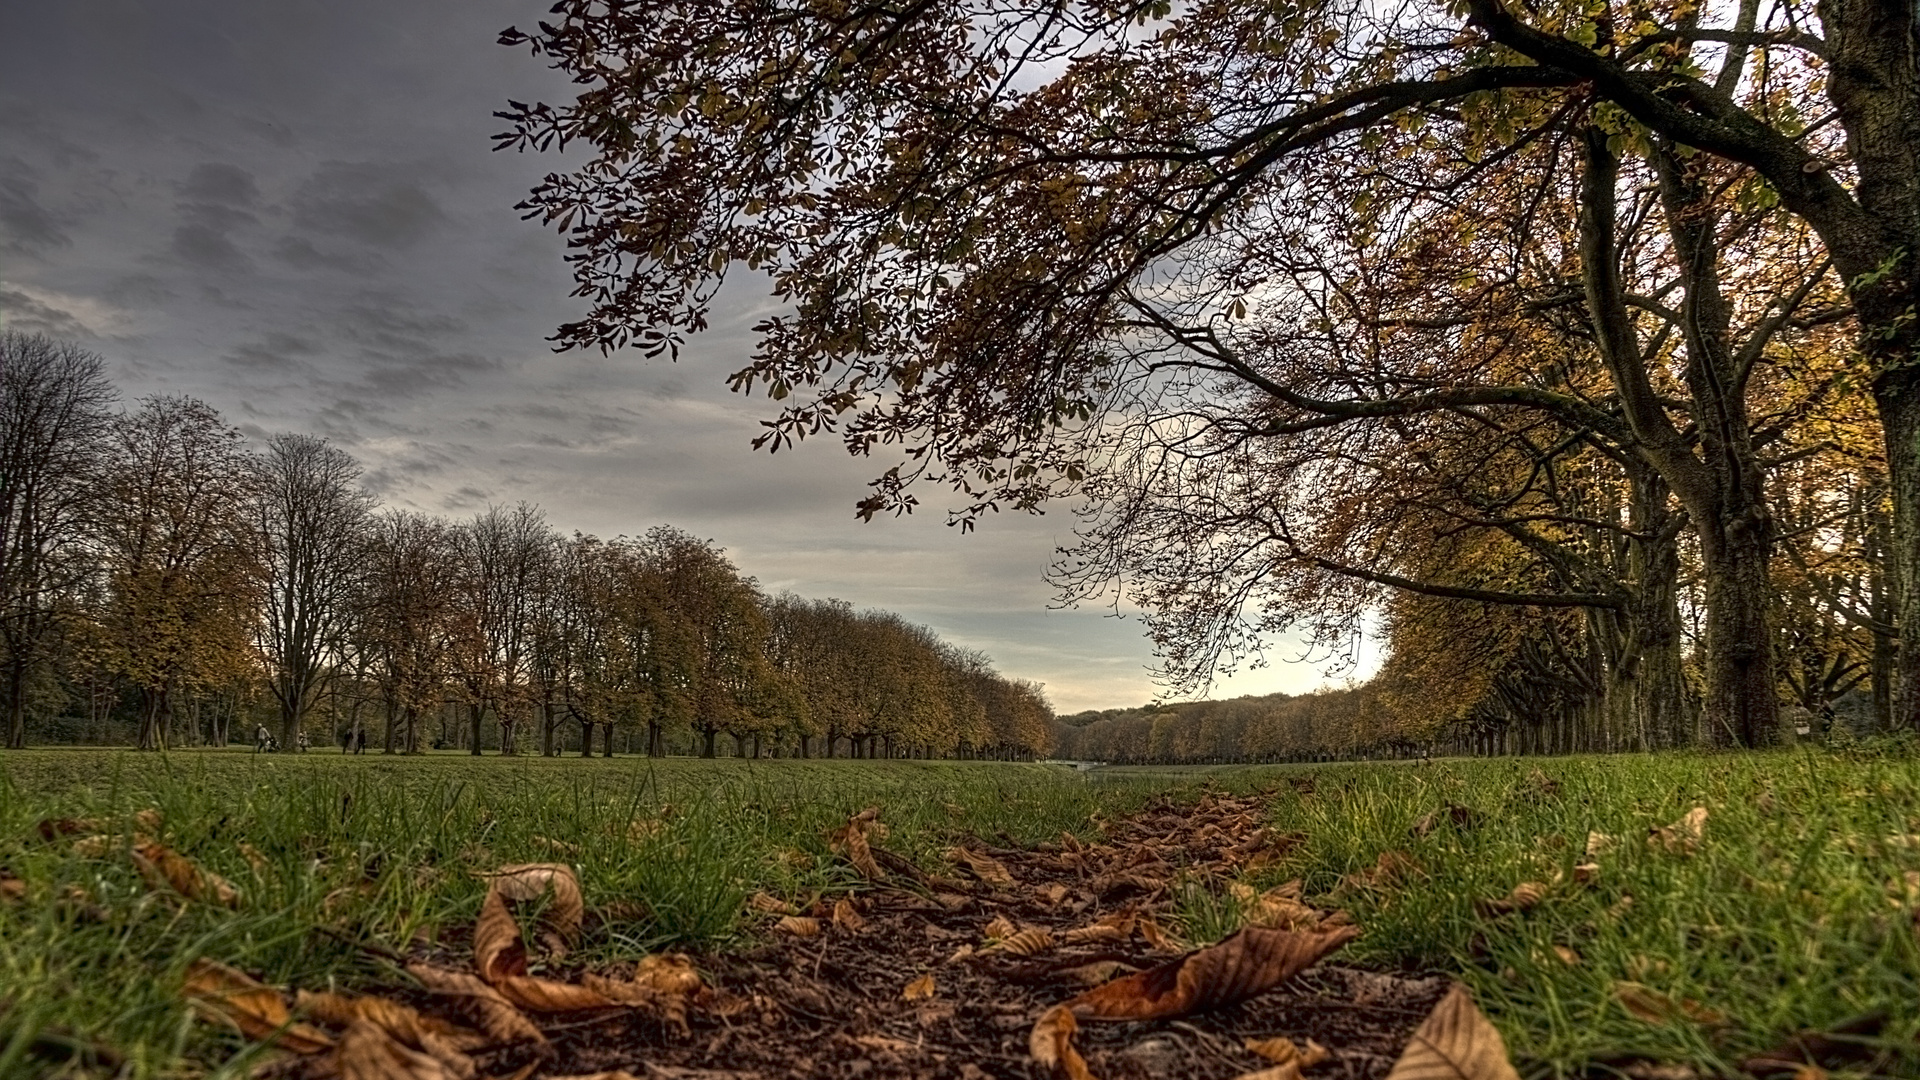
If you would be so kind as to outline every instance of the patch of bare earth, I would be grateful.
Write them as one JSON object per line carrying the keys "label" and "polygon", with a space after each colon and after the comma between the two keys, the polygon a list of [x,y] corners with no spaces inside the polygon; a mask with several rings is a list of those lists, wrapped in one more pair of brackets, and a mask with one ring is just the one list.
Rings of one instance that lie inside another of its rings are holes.
{"label": "patch of bare earth", "polygon": [[[615,971],[568,971],[564,951],[582,929],[578,887],[569,868],[552,864],[501,869],[473,933],[471,957],[423,957],[409,968],[422,983],[314,1012],[295,997],[290,1016],[318,1021],[309,1041],[268,1071],[309,1080],[373,1078],[671,1078],[826,1077],[865,1080],[1057,1076],[1083,1079],[1280,1077],[1362,1080],[1385,1077],[1451,989],[1445,978],[1407,979],[1317,962],[1356,933],[1342,912],[1320,911],[1302,902],[1297,886],[1241,896],[1250,927],[1211,948],[1193,951],[1163,921],[1177,881],[1223,891],[1242,874],[1280,858],[1300,838],[1268,829],[1261,798],[1211,794],[1192,807],[1161,802],[1122,822],[1102,823],[1099,843],[1068,837],[1030,849],[973,844],[948,851],[945,864],[929,871],[888,851],[878,810],[859,813],[829,839],[867,884],[848,897],[816,899],[803,910],[762,894],[749,905],[765,943],[740,951],[657,957]],[[204,1007],[260,1039],[284,1038],[288,1014],[269,987],[214,979]],[[546,902],[537,940],[550,954],[532,965],[511,905],[531,899]],[[1499,1066],[1512,1075],[1492,1029],[1473,1012],[1473,1039],[1491,1038]],[[376,1071],[360,1071],[353,1062],[377,1049],[385,1055]],[[417,1014],[397,1022],[382,1009],[401,1001]]]}

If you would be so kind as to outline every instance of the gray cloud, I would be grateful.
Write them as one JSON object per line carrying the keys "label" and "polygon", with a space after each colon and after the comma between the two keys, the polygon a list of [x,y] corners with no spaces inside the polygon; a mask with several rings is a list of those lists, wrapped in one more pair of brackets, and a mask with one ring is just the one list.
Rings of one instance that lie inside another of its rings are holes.
{"label": "gray cloud", "polygon": [[94,336],[91,329],[72,313],[37,299],[16,288],[0,283],[0,324],[29,333],[41,333],[55,337],[73,339],[86,339]]}
{"label": "gray cloud", "polygon": [[253,174],[234,165],[215,162],[203,162],[195,167],[180,187],[181,196],[189,203],[237,208],[253,207],[260,197]]}
{"label": "gray cloud", "polygon": [[39,186],[32,167],[17,158],[0,158],[0,245],[6,249],[25,253],[66,245],[71,242],[59,219],[38,201]]}
{"label": "gray cloud", "polygon": [[426,238],[444,222],[446,216],[436,201],[398,164],[330,162],[321,166],[297,191],[292,202],[296,227],[320,238],[344,238],[365,245],[384,248],[402,248]]}

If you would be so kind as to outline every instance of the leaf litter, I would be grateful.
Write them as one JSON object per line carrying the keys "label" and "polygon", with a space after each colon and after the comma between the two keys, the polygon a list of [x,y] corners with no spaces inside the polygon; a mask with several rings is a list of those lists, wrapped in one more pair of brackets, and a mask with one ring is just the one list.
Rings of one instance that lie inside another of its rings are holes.
{"label": "leaf litter", "polygon": [[[1187,808],[1164,800],[1125,821],[1102,823],[1103,837],[1090,844],[1070,835],[1026,850],[971,844],[947,852],[965,880],[928,873],[885,849],[879,808],[865,809],[827,839],[863,882],[856,894],[798,904],[757,893],[742,912],[758,943],[744,950],[696,955],[663,952],[619,968],[569,971],[563,961],[579,941],[585,907],[576,873],[564,863],[510,865],[482,875],[489,887],[472,934],[471,971],[441,951],[407,958],[410,983],[363,996],[280,990],[210,960],[195,964],[184,991],[203,1015],[273,1047],[278,1056],[255,1073],[264,1080],[560,1080],[564,1078],[717,1080],[790,1076],[977,1079],[1040,1076],[1106,1080],[1169,1076],[1207,1080],[1370,1080],[1444,1075],[1489,1080],[1513,1076],[1498,1037],[1461,988],[1442,978],[1409,979],[1328,965],[1324,959],[1360,933],[1343,912],[1321,912],[1302,900],[1298,883],[1240,898],[1245,926],[1216,944],[1191,951],[1164,927],[1176,882],[1220,881],[1273,863],[1301,838],[1265,828],[1262,799],[1212,793]],[[1377,888],[1420,871],[1410,860],[1385,859],[1356,886]]]}

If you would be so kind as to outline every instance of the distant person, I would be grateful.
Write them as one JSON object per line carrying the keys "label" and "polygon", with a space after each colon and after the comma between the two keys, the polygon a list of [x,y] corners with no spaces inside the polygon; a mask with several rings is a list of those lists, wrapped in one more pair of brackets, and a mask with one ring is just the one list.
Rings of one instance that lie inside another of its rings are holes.
{"label": "distant person", "polygon": [[272,737],[263,724],[256,724],[254,735],[254,753],[271,751],[273,742]]}
{"label": "distant person", "polygon": [[307,752],[311,746],[311,741],[310,737],[306,731],[302,730],[297,734],[296,741],[296,747],[298,752]]}

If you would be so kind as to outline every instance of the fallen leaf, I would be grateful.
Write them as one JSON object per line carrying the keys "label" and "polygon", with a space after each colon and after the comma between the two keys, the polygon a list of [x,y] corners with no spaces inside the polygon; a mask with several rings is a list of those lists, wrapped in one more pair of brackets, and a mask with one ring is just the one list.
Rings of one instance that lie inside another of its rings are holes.
{"label": "fallen leaf", "polygon": [[1557,796],[1562,788],[1559,782],[1547,776],[1543,771],[1536,767],[1530,771],[1527,781],[1545,796]]}
{"label": "fallen leaf", "polygon": [[621,1003],[590,987],[527,975],[510,975],[497,980],[493,985],[507,1000],[522,1009],[538,1013],[561,1014],[616,1009]]}
{"label": "fallen leaf", "polygon": [[490,890],[498,893],[504,900],[514,903],[529,902],[551,894],[552,900],[543,915],[543,924],[562,944],[555,952],[562,951],[576,939],[584,914],[584,904],[577,876],[572,868],[564,864],[519,864],[502,867],[486,876]]}
{"label": "fallen leaf", "polygon": [[1320,928],[1328,915],[1297,900],[1297,892],[1283,886],[1258,896],[1244,905],[1242,911],[1242,921],[1246,926],[1297,931],[1312,931]]}
{"label": "fallen leaf", "polygon": [[956,963],[970,958],[975,955],[975,950],[972,944],[962,944],[956,950],[945,962],[949,964]]}
{"label": "fallen leaf", "polygon": [[906,1000],[919,1000],[932,997],[935,992],[935,979],[931,973],[923,975],[907,984],[902,992],[902,998]]}
{"label": "fallen leaf", "polygon": [[1083,993],[1065,1003],[1079,1016],[1086,1019],[1123,1020],[1173,1018],[1227,1006],[1257,996],[1309,967],[1359,934],[1358,928],[1349,926],[1315,934],[1253,928],[1241,930],[1218,944]]}
{"label": "fallen leaf", "polygon": [[1585,856],[1590,860],[1611,849],[1616,843],[1615,838],[1611,835],[1595,831],[1590,831],[1585,848]]}
{"label": "fallen leaf", "polygon": [[1461,829],[1471,828],[1477,818],[1471,808],[1449,803],[1422,816],[1409,830],[1414,837],[1423,837],[1432,832],[1435,827],[1445,821]]}
{"label": "fallen leaf", "polygon": [[25,881],[15,876],[10,871],[0,870],[0,899],[9,902],[18,902],[24,899],[27,890]]}
{"label": "fallen leaf", "polygon": [[1587,862],[1574,866],[1574,880],[1580,884],[1590,884],[1597,880],[1601,868],[1597,863]]}
{"label": "fallen leaf", "polygon": [[535,1042],[545,1044],[545,1036],[521,1011],[497,991],[476,976],[416,963],[407,965],[408,972],[433,994],[448,998],[455,1009],[479,1030],[497,1043]]}
{"label": "fallen leaf", "polygon": [[814,937],[820,933],[821,925],[818,919],[802,916],[784,916],[775,925],[775,929],[796,937]]}
{"label": "fallen leaf", "polygon": [[762,913],[780,915],[795,914],[796,910],[792,905],[765,892],[757,892],[747,901],[747,907],[751,910]]}
{"label": "fallen leaf", "polygon": [[834,904],[832,922],[835,927],[852,932],[857,932],[865,928],[868,922],[854,907],[849,899],[841,898]]}
{"label": "fallen leaf", "polygon": [[868,840],[868,832],[877,825],[878,807],[870,807],[851,817],[845,826],[831,834],[829,838],[833,851],[845,851],[849,861],[862,876],[871,881],[882,880],[885,875],[873,856]]}
{"label": "fallen leaf", "polygon": [[1105,916],[1089,925],[1066,931],[1061,940],[1068,944],[1077,944],[1097,942],[1121,942],[1131,937],[1137,921],[1137,914],[1134,909],[1130,908]]}
{"label": "fallen leaf", "polygon": [[296,1010],[328,1026],[349,1028],[358,1023],[373,1024],[400,1043],[436,1060],[447,1073],[462,1080],[471,1080],[476,1074],[475,1064],[466,1052],[486,1045],[486,1037],[478,1032],[463,1030],[440,1019],[426,1016],[406,1005],[376,996],[352,996],[328,992],[300,991],[296,996]]}
{"label": "fallen leaf", "polygon": [[1038,888],[1036,892],[1051,906],[1056,906],[1065,900],[1070,890],[1063,884],[1055,882]]}
{"label": "fallen leaf", "polygon": [[1056,1005],[1043,1013],[1030,1033],[1029,1050],[1034,1062],[1050,1076],[1060,1080],[1095,1080],[1082,1057],[1072,1044],[1072,1037],[1077,1029],[1077,1023],[1073,1013],[1064,1005]]}
{"label": "fallen leaf", "polygon": [[983,929],[983,934],[989,941],[997,941],[1010,936],[1016,932],[1017,928],[1012,922],[1003,915],[998,915]]}
{"label": "fallen leaf", "polygon": [[199,866],[195,861],[157,842],[147,842],[134,846],[132,855],[137,869],[152,888],[168,887],[192,900],[213,903],[230,908],[237,907],[240,893],[228,880]]}
{"label": "fallen leaf", "polygon": [[1553,951],[1557,958],[1564,964],[1568,966],[1578,966],[1582,960],[1581,955],[1575,950],[1565,945],[1554,945]]}
{"label": "fallen leaf", "polygon": [[1672,825],[1650,829],[1648,843],[1675,854],[1691,854],[1698,850],[1704,836],[1704,826],[1708,816],[1708,808],[1696,806]]}
{"label": "fallen leaf", "polygon": [[1617,997],[1624,1009],[1635,1018],[1650,1024],[1665,1025],[1682,1020],[1706,1026],[1716,1026],[1727,1022],[1724,1014],[1690,999],[1677,1000],[1636,982],[1618,982],[1615,988]]}
{"label": "fallen leaf", "polygon": [[649,1011],[680,1029],[683,1035],[688,1031],[687,1011],[696,1001],[709,999],[709,995],[690,959],[681,953],[652,954],[639,962],[630,977],[624,980],[589,974],[581,975],[581,983],[588,989],[616,1003]]}
{"label": "fallen leaf", "polygon": [[227,965],[201,957],[190,964],[183,990],[188,1000],[202,1015],[230,1023],[249,1037],[300,1054],[316,1054],[330,1049],[335,1043],[326,1033],[311,1025],[293,1020],[287,1002],[280,992]]}
{"label": "fallen leaf", "polygon": [[496,986],[503,977],[525,974],[527,967],[526,956],[519,925],[508,910],[505,901],[497,889],[489,888],[483,899],[482,907],[475,924],[473,948],[476,968],[481,978]]}
{"label": "fallen leaf", "polygon": [[271,865],[264,855],[253,844],[243,841],[237,844],[238,849],[246,860],[256,878],[265,878],[268,874]]}
{"label": "fallen leaf", "polygon": [[1037,927],[1030,927],[1018,931],[995,942],[990,948],[996,951],[1009,953],[1020,956],[1033,956],[1054,946],[1053,934],[1048,929]]}
{"label": "fallen leaf", "polygon": [[1117,960],[1102,960],[1061,969],[1052,973],[1052,977],[1068,984],[1083,987],[1093,987],[1111,981],[1123,971],[1131,973],[1135,969]]}
{"label": "fallen leaf", "polygon": [[340,1080],[470,1080],[471,1072],[464,1077],[430,1054],[407,1047],[373,1023],[362,1021],[351,1025],[343,1035],[332,1057],[333,1075]]}
{"label": "fallen leaf", "polygon": [[1497,1029],[1479,1012],[1465,986],[1456,983],[1416,1031],[1386,1078],[1391,1080],[1520,1080],[1508,1059],[1505,1045]]}
{"label": "fallen leaf", "polygon": [[1152,949],[1159,951],[1184,951],[1185,943],[1172,934],[1166,931],[1152,918],[1143,916],[1139,920],[1136,927],[1139,933]]}
{"label": "fallen leaf", "polygon": [[949,850],[947,854],[950,861],[963,866],[983,882],[996,886],[1012,886],[1015,880],[1005,865],[998,860],[963,847],[957,847]]}
{"label": "fallen leaf", "polygon": [[1275,1037],[1261,1040],[1244,1040],[1243,1045],[1250,1051],[1276,1064],[1296,1063],[1299,1068],[1310,1068],[1326,1060],[1329,1051],[1315,1041],[1308,1040],[1304,1049],[1285,1037]]}
{"label": "fallen leaf", "polygon": [[1483,914],[1494,915],[1510,912],[1526,911],[1538,905],[1545,897],[1550,890],[1546,884],[1535,881],[1527,881],[1515,886],[1507,898],[1480,901],[1476,906],[1480,908]]}

